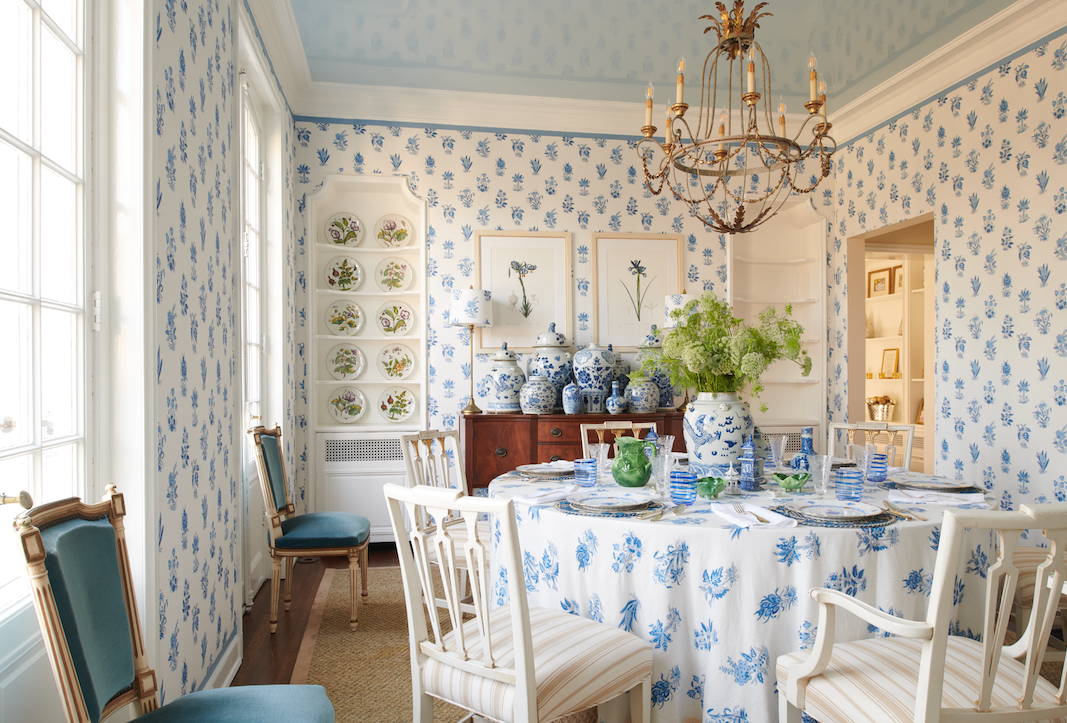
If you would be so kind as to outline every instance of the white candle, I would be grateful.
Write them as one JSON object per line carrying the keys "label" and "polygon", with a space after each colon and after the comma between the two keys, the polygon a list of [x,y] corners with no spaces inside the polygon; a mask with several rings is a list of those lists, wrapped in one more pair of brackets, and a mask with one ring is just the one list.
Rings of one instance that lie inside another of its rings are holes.
{"label": "white candle", "polygon": [[818,83],[817,78],[817,60],[812,49],[812,51],[810,51],[808,64],[809,70],[810,100],[814,102],[817,98],[817,87]]}
{"label": "white candle", "polygon": [[754,48],[750,46],[748,54],[747,75],[747,93],[755,93],[755,76],[754,53]]}
{"label": "white candle", "polygon": [[676,102],[678,104],[682,104],[684,95],[684,67],[685,63],[684,56],[679,59],[677,66],[677,82],[676,93],[677,97]]}
{"label": "white candle", "polygon": [[786,131],[785,118],[786,106],[780,96],[779,111],[779,129],[781,137],[786,137]]}
{"label": "white candle", "polygon": [[646,93],[645,126],[647,127],[652,125],[652,114],[654,93],[654,89],[651,80],[647,86]]}

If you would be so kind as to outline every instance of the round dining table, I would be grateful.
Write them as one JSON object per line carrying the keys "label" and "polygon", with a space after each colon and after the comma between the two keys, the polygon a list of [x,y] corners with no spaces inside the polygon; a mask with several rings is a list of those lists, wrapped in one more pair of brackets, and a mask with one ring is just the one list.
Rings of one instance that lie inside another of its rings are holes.
{"label": "round dining table", "polygon": [[[652,720],[656,722],[761,723],[777,720],[775,659],[780,655],[812,646],[817,633],[817,605],[808,594],[812,588],[837,588],[894,616],[923,620],[931,587],[944,507],[919,498],[901,508],[912,520],[889,514],[859,519],[794,519],[797,510],[819,501],[809,489],[787,495],[771,484],[762,491],[711,500],[700,498],[678,514],[670,513],[658,520],[640,519],[643,512],[590,510],[569,504],[574,478],[531,477],[513,471],[492,481],[489,496],[514,498],[529,604],[572,613],[632,632],[653,645]],[[958,562],[953,633],[974,636],[981,623],[985,571],[996,559],[995,544],[989,532],[966,538],[965,553]],[[837,615],[837,641],[887,635],[847,614]],[[919,476],[899,471],[883,484],[866,483],[861,502],[882,507],[900,475]],[[620,701],[600,709],[601,721],[625,721],[629,707]],[[739,520],[733,502],[759,513],[769,524]],[[602,478],[595,491],[608,495],[625,490]],[[961,506],[987,506],[980,495],[971,494]],[[506,604],[506,588],[498,584],[496,603]],[[825,502],[836,502],[832,485]],[[495,569],[494,580],[502,580],[502,570]]]}

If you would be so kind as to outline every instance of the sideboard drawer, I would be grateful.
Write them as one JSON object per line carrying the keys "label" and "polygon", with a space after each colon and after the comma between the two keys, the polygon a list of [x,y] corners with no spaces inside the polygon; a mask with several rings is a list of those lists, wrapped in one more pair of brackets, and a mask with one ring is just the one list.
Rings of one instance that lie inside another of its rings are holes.
{"label": "sideboard drawer", "polygon": [[570,419],[554,418],[538,419],[537,430],[537,444],[576,443],[580,444],[580,424],[585,423],[591,423],[593,420],[584,420],[580,418]]}
{"label": "sideboard drawer", "polygon": [[572,460],[582,458],[582,448],[580,443],[567,444],[559,443],[554,444],[548,443],[542,443],[537,445],[537,462],[552,462],[558,459],[567,460]]}
{"label": "sideboard drawer", "polygon": [[482,419],[480,423],[471,425],[468,449],[466,453],[466,474],[472,488],[487,487],[494,478],[523,464],[534,462],[533,427],[534,416],[508,415],[508,418]]}

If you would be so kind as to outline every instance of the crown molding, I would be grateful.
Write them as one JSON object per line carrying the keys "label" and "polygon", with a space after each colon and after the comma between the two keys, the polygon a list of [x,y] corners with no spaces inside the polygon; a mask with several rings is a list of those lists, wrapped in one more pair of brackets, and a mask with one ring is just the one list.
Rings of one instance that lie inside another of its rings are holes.
{"label": "crown molding", "polygon": [[289,0],[246,0],[267,53],[270,64],[292,111],[299,114],[298,99],[312,82],[309,68]]}
{"label": "crown molding", "polygon": [[1012,5],[982,22],[832,114],[830,118],[836,136],[848,142],[874,129],[905,111],[923,103],[999,61],[1037,42],[1057,29],[1067,26],[1067,3],[1062,0],[1019,0]]}

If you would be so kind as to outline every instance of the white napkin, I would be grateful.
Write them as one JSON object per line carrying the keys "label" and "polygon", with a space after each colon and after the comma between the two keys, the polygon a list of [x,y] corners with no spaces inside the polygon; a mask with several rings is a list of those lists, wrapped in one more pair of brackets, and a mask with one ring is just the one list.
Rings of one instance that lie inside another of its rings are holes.
{"label": "white napkin", "polygon": [[760,522],[751,514],[738,514],[734,509],[732,504],[712,504],[711,508],[717,514],[728,520],[731,524],[741,527],[776,528],[789,528],[797,526],[798,521],[750,503],[741,502],[742,507],[748,512],[752,512],[769,521],[765,523]]}
{"label": "white napkin", "polygon": [[552,462],[539,463],[537,467],[547,470],[563,472],[574,472],[574,461],[568,460],[557,460]]}
{"label": "white napkin", "polygon": [[934,504],[945,506],[975,505],[985,509],[990,508],[983,493],[979,492],[969,493],[943,493],[918,490],[896,489],[890,491],[888,497],[891,502],[904,505],[922,503]]}
{"label": "white napkin", "polygon": [[566,498],[581,489],[579,485],[575,484],[560,488],[543,491],[529,495],[516,495],[511,498],[515,501],[527,505],[546,505]]}

